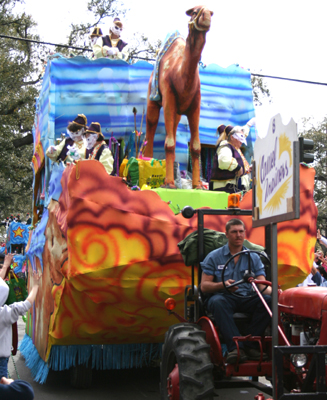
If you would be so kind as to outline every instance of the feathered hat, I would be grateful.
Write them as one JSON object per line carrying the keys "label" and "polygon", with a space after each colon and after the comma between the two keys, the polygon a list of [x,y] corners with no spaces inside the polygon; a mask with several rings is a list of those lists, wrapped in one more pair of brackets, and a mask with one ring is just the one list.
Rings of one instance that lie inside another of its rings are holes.
{"label": "feathered hat", "polygon": [[86,127],[87,123],[87,119],[85,115],[83,114],[78,114],[78,115],[74,120],[73,122],[78,125],[84,127]]}
{"label": "feathered hat", "polygon": [[92,122],[88,129],[84,132],[87,133],[95,134],[99,134],[103,137],[104,137],[101,131],[101,127],[100,123],[96,122]]}

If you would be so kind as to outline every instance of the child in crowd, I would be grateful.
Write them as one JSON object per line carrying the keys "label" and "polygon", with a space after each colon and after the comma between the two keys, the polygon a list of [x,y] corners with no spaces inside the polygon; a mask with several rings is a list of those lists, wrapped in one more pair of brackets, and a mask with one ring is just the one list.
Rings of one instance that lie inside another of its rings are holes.
{"label": "child in crowd", "polygon": [[26,300],[21,302],[16,302],[10,305],[5,305],[9,292],[9,287],[4,281],[11,264],[14,254],[8,254],[5,258],[3,266],[0,272],[0,379],[3,377],[7,378],[8,359],[11,353],[12,343],[12,324],[17,322],[18,318],[26,313],[31,307],[35,300],[38,291],[40,276],[35,272],[33,272],[33,287]]}

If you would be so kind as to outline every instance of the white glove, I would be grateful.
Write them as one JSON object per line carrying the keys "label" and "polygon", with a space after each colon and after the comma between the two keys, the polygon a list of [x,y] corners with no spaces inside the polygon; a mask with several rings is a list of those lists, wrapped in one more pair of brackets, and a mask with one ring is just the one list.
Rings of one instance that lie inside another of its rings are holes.
{"label": "white glove", "polygon": [[56,151],[56,150],[55,146],[50,146],[48,150],[49,153],[52,154]]}
{"label": "white glove", "polygon": [[254,117],[248,121],[247,124],[249,127],[255,126],[255,117]]}
{"label": "white glove", "polygon": [[69,156],[74,160],[76,160],[80,159],[80,154],[79,156],[78,150],[75,145],[71,146],[68,145],[67,147]]}
{"label": "white glove", "polygon": [[107,55],[112,56],[117,55],[118,53],[118,49],[115,47],[110,47],[112,48],[108,48],[107,53]]}

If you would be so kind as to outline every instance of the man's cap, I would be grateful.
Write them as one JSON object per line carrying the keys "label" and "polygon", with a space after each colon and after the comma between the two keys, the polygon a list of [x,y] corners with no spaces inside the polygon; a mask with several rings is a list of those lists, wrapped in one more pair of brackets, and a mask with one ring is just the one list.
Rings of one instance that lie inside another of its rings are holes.
{"label": "man's cap", "polygon": [[90,37],[99,37],[103,36],[103,34],[101,28],[97,27],[94,27],[94,28],[91,34],[90,33]]}

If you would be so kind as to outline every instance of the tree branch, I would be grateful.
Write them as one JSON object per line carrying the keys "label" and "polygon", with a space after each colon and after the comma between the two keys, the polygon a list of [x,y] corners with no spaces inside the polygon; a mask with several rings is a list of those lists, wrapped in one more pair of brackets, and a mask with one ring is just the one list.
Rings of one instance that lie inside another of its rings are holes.
{"label": "tree branch", "polygon": [[20,85],[23,86],[33,85],[39,82],[42,76],[41,74],[40,74],[37,80],[34,81],[24,82]]}
{"label": "tree branch", "polygon": [[23,146],[28,145],[33,143],[33,135],[31,134],[29,134],[21,138],[15,139],[12,142],[15,148],[18,148]]}

